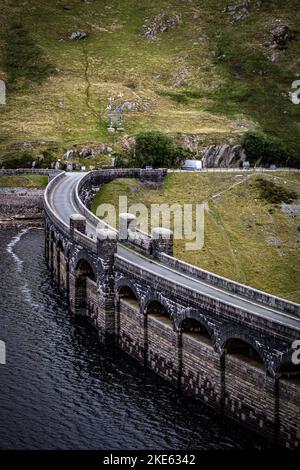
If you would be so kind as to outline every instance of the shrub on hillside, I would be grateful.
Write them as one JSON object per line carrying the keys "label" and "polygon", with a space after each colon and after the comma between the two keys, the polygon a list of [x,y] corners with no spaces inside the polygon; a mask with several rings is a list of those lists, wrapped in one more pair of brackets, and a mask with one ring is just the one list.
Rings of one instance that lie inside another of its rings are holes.
{"label": "shrub on hillside", "polygon": [[3,164],[3,166],[7,169],[29,168],[33,167],[32,166],[33,159],[32,155],[26,152],[20,155],[13,156],[8,160],[6,160]]}
{"label": "shrub on hillside", "polygon": [[138,167],[142,167],[148,165],[155,168],[162,167],[167,167],[179,165],[182,160],[186,157],[186,151],[176,144],[172,138],[162,132],[156,131],[150,131],[146,132],[142,132],[137,135],[133,160]]}
{"label": "shrub on hillside", "polygon": [[277,140],[267,138],[264,134],[258,132],[250,131],[245,134],[243,141],[243,145],[248,159],[251,163],[255,163],[259,161],[263,164],[267,165],[274,164],[281,165],[285,165],[289,157],[288,154],[283,147],[281,143],[276,141]]}
{"label": "shrub on hillside", "polygon": [[53,155],[51,151],[47,150],[43,150],[42,153],[42,157],[39,157],[37,161],[36,162],[36,167],[39,167],[43,169],[47,169],[51,167],[51,164],[55,162],[56,161],[56,157]]}
{"label": "shrub on hillside", "polygon": [[256,187],[260,190],[260,197],[270,203],[275,204],[285,203],[288,204],[294,201],[297,197],[297,192],[291,191],[284,187],[280,185],[273,183],[273,182],[263,178],[257,178],[255,182]]}

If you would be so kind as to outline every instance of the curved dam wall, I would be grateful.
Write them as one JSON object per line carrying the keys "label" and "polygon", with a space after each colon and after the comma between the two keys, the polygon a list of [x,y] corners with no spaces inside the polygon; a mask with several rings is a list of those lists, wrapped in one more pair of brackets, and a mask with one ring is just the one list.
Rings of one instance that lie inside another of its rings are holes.
{"label": "curved dam wall", "polygon": [[[45,246],[46,260],[60,291],[67,298],[71,312],[84,317],[97,329],[100,341],[120,348],[186,394],[211,407],[219,413],[241,423],[270,441],[274,445],[296,450],[300,445],[300,370],[291,363],[290,346],[293,340],[299,339],[299,329],[254,315],[249,311],[227,304],[178,284],[126,259],[117,253],[118,240],[117,234],[112,239],[98,238],[93,240],[85,235],[85,219],[71,222],[71,226],[57,219],[46,199],[45,206],[45,225],[46,235]],[[55,179],[48,186],[47,198],[55,188]],[[86,208],[85,215],[88,220],[94,220],[94,216]],[[158,258],[162,259],[166,254],[162,244]],[[99,172],[92,181],[99,186]],[[291,315],[297,320],[297,311],[291,311]],[[90,177],[85,175],[85,188]],[[64,175],[59,175],[56,180],[60,181]],[[103,173],[100,178],[103,182]]]}

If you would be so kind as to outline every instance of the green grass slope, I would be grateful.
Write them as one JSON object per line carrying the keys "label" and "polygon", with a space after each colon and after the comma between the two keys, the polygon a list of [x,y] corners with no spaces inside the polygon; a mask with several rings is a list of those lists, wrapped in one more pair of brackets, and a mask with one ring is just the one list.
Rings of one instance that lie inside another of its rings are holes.
{"label": "green grass slope", "polygon": [[[154,0],[89,0],[1,0],[0,77],[7,80],[7,104],[0,107],[0,159],[4,160],[25,150],[35,155],[48,152],[58,155],[75,144],[80,145],[103,143],[117,146],[119,137],[107,134],[107,111],[108,97],[122,93],[122,101],[130,100],[138,103],[139,110],[125,114],[125,132],[130,135],[142,130],[156,129],[171,133],[201,133],[204,145],[214,143],[236,143],[245,130],[257,128],[282,141],[296,154],[300,154],[299,106],[292,104],[287,96],[299,73],[299,40],[291,41],[284,56],[275,65],[267,59],[265,43],[278,19],[297,31],[300,15],[297,0],[279,0],[263,1],[260,8],[251,7],[249,19],[231,24],[228,14],[223,12],[225,5],[239,3],[232,0],[168,1]],[[180,24],[158,35],[158,41],[149,41],[142,36],[141,31],[146,18],[151,18],[164,11],[181,16]],[[19,21],[28,33],[22,44],[12,36],[11,26]],[[81,41],[61,40],[74,31],[86,31],[89,38]],[[179,88],[172,87],[183,75],[188,80]],[[16,72],[16,60],[20,65]]]}
{"label": "green grass slope", "polygon": [[41,189],[45,189],[48,183],[48,176],[44,175],[25,174],[19,175],[0,176],[0,188],[18,188]]}

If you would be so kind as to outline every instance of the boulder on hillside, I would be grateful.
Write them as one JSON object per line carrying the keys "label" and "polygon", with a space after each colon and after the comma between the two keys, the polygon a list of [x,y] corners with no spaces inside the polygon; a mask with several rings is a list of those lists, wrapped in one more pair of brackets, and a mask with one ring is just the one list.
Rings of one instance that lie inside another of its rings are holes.
{"label": "boulder on hillside", "polygon": [[241,21],[245,19],[249,16],[250,2],[249,0],[244,0],[241,4],[233,5],[229,5],[225,7],[224,12],[229,14],[230,16],[232,21]]}
{"label": "boulder on hillside", "polygon": [[145,38],[152,41],[158,39],[158,34],[166,32],[171,29],[175,27],[180,23],[181,19],[181,15],[175,14],[166,14],[164,11],[152,19],[146,18],[144,26],[143,24],[143,29],[142,33]]}
{"label": "boulder on hillside", "polygon": [[125,112],[129,112],[144,111],[148,110],[152,107],[150,102],[146,100],[140,101],[132,101],[128,100],[119,104],[115,109],[116,112],[121,112],[121,113]]}
{"label": "boulder on hillside", "polygon": [[273,28],[271,32],[271,38],[267,45],[268,49],[267,53],[268,57],[272,62],[276,62],[278,60],[284,55],[289,43],[296,38],[296,32],[291,30],[287,25],[279,23]]}
{"label": "boulder on hillside", "polygon": [[76,32],[72,32],[68,37],[69,40],[81,40],[86,39],[88,35],[86,34],[88,33],[78,31]]}
{"label": "boulder on hillside", "polygon": [[140,105],[138,102],[134,101],[126,101],[117,106],[116,111],[119,112],[123,112],[127,111],[129,112],[138,111],[140,107]]}
{"label": "boulder on hillside", "polygon": [[68,150],[64,153],[63,158],[66,160],[70,160],[80,158],[88,158],[86,159],[92,158],[98,155],[105,154],[110,154],[113,150],[111,147],[104,144],[99,144],[101,145],[96,145],[88,147],[87,146],[83,147],[73,148]]}
{"label": "boulder on hillside", "polygon": [[171,88],[179,88],[185,86],[191,79],[190,75],[189,77],[190,70],[191,72],[191,67],[183,67],[179,72],[173,73],[172,77],[172,81]]}

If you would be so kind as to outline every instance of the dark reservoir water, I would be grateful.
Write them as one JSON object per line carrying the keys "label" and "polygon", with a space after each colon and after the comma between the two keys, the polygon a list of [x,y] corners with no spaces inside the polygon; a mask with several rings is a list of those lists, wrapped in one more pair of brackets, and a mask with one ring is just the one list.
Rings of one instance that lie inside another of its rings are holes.
{"label": "dark reservoir water", "polygon": [[96,332],[84,320],[73,318],[52,283],[44,262],[43,253],[44,236],[42,230],[33,229],[20,231],[0,231],[0,340],[6,341],[7,365],[0,365],[0,449],[164,449],[178,449],[256,448],[261,446],[260,439],[252,436],[235,424],[223,420],[195,401],[184,397],[150,371],[145,370],[122,352],[103,347],[98,343]]}

